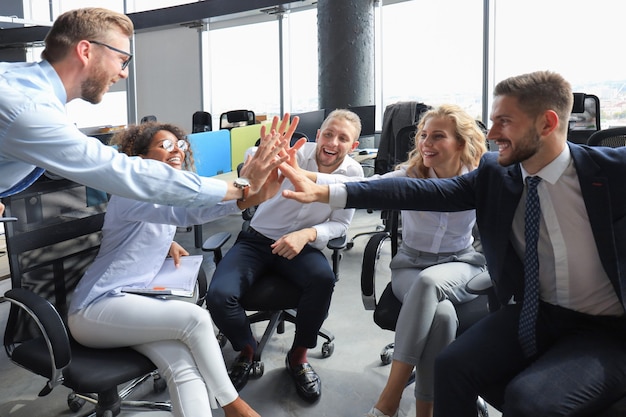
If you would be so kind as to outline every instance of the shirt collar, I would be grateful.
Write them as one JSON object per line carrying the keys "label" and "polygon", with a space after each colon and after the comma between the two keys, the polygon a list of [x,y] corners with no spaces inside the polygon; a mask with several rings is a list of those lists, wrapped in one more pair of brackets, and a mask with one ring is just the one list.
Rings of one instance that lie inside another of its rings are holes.
{"label": "shirt collar", "polygon": [[59,76],[56,71],[48,61],[44,60],[38,63],[42,71],[53,87],[55,94],[62,104],[65,105],[67,102],[67,94],[64,86]]}
{"label": "shirt collar", "polygon": [[[571,161],[571,155],[569,146],[566,145],[561,153],[554,160],[544,167],[535,175],[540,177],[551,184],[555,184],[568,167]],[[521,164],[520,164],[523,182],[525,182],[526,177],[530,176]]]}

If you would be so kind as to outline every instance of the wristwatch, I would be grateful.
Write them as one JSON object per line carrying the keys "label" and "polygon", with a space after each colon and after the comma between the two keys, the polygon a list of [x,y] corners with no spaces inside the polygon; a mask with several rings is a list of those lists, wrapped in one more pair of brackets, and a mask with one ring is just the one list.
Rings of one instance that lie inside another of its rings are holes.
{"label": "wristwatch", "polygon": [[234,183],[234,186],[242,190],[242,194],[241,198],[238,199],[238,201],[245,201],[248,195],[249,191],[250,184],[247,178],[240,177],[236,179],[235,179],[233,185]]}

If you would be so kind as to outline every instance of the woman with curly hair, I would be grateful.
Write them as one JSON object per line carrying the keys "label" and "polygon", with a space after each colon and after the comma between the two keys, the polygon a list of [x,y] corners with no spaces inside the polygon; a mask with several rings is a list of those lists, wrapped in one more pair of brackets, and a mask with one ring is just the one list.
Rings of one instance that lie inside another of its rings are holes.
{"label": "woman with curly hair", "polygon": [[[223,407],[225,415],[230,417],[259,416],[240,396],[230,381],[208,312],[194,303],[173,299],[166,299],[123,292],[122,287],[147,288],[168,256],[173,257],[176,265],[181,256],[189,255],[184,249],[173,241],[177,227],[204,223],[226,214],[240,211],[248,206],[258,204],[255,197],[244,201],[231,201],[205,208],[187,208],[142,202],[113,195],[109,201],[102,231],[102,241],[98,255],[77,286],[69,310],[68,324],[73,337],[81,344],[95,348],[110,348],[130,346],[151,359],[166,380],[175,416],[182,417],[211,415],[210,408]],[[131,156],[160,161],[175,169],[190,169],[193,164],[191,149],[183,131],[174,125],[153,122],[130,127],[114,136],[112,143],[117,146],[119,151]],[[160,178],[163,182],[176,181],[173,177]]]}
{"label": "woman with curly hair", "polygon": [[[367,413],[365,417],[382,417],[397,416],[401,397],[411,372],[416,368],[415,397],[416,395],[416,417],[431,417],[433,410],[433,368],[436,355],[455,338],[458,322],[454,305],[469,301],[476,296],[466,292],[465,285],[470,278],[485,270],[485,257],[474,249],[472,232],[475,221],[475,210],[449,213],[416,211],[402,211],[402,244],[390,264],[393,294],[403,303],[396,326],[393,360],[387,383],[374,407]],[[486,148],[485,135],[471,116],[457,105],[442,105],[424,113],[417,127],[414,149],[409,154],[408,161],[399,165],[396,170],[383,175],[369,178],[407,177],[420,178],[448,178],[464,174],[476,168]]]}

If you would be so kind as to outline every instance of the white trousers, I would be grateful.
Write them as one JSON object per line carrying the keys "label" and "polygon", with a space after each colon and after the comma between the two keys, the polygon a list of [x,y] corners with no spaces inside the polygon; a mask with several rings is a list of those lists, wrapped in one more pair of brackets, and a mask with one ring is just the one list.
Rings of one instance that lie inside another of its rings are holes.
{"label": "white trousers", "polygon": [[68,324],[73,337],[81,344],[95,348],[110,348],[130,346],[151,359],[166,380],[175,417],[205,417],[211,415],[211,408],[227,405],[239,397],[228,376],[221,350],[215,336],[212,321],[207,310],[193,303],[176,300],[167,300],[131,294],[119,296],[105,296],[82,310],[68,317]]}

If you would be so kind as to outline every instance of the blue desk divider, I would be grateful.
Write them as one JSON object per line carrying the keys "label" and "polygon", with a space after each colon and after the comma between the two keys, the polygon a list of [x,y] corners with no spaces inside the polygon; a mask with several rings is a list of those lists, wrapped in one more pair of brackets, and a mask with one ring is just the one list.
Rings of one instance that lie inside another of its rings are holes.
{"label": "blue desk divider", "polygon": [[203,132],[189,134],[188,137],[193,153],[196,171],[199,175],[207,177],[229,172],[231,171],[231,155],[230,132],[227,130]]}

